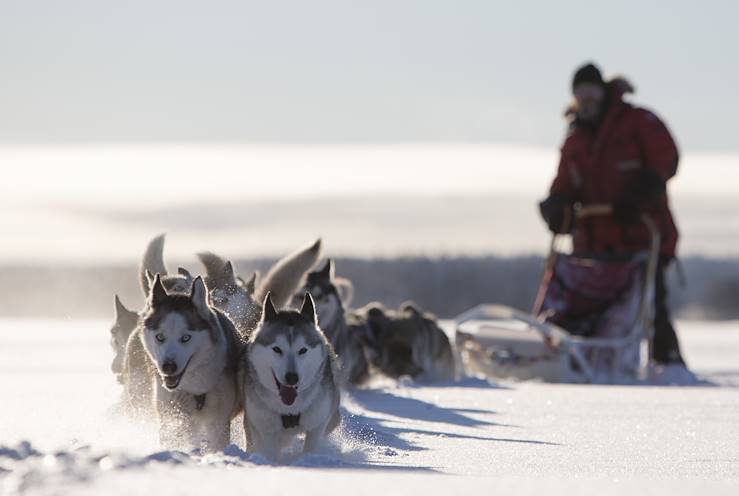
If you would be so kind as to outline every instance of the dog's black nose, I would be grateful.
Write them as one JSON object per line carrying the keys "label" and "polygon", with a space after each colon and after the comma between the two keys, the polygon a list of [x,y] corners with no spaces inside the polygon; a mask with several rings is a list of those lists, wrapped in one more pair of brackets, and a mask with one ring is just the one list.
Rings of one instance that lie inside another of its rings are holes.
{"label": "dog's black nose", "polygon": [[299,377],[297,373],[293,372],[289,372],[285,374],[285,380],[288,385],[293,386],[297,384],[299,380]]}
{"label": "dog's black nose", "polygon": [[175,362],[171,361],[165,361],[163,365],[162,366],[162,371],[166,374],[170,375],[175,373],[177,369],[177,366]]}

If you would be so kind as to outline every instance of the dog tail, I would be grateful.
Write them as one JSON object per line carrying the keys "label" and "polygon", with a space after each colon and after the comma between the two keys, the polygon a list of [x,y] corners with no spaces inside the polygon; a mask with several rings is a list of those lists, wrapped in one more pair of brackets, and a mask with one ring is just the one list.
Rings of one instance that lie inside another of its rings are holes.
{"label": "dog tail", "polygon": [[275,264],[261,281],[255,293],[255,299],[258,303],[263,301],[267,293],[271,293],[272,300],[276,308],[282,308],[288,303],[303,281],[304,276],[316,263],[320,256],[322,248],[322,242],[319,237],[315,242],[284,257]]}
{"label": "dog tail", "polygon": [[164,233],[157,236],[150,241],[145,251],[139,266],[139,281],[144,295],[147,296],[150,289],[150,283],[147,275],[147,271],[154,275],[158,273],[162,275],[167,275],[167,269],[163,257],[163,250],[165,239]]}

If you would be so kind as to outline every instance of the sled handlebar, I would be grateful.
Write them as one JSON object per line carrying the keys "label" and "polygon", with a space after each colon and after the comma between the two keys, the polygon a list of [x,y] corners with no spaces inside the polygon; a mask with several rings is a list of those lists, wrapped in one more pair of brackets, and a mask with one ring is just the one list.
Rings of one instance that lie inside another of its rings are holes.
{"label": "sled handlebar", "polygon": [[609,204],[594,204],[590,205],[580,206],[574,209],[574,215],[576,219],[580,219],[593,216],[600,216],[611,215],[613,212],[613,206]]}
{"label": "sled handlebar", "polygon": [[[578,220],[583,219],[588,217],[612,215],[614,209],[612,204],[591,204],[589,205],[577,205],[574,209],[574,219]],[[659,236],[659,231],[653,219],[647,215],[642,213],[640,217],[641,222],[645,225],[650,234],[651,241],[650,246],[650,251],[655,252],[659,252],[659,245],[660,241]]]}
{"label": "sled handlebar", "polygon": [[[613,204],[591,204],[589,205],[579,205],[574,208],[574,219],[583,219],[588,217],[612,215],[614,210]],[[647,228],[652,238],[659,235],[659,232],[655,223],[650,217],[642,213],[639,218]]]}

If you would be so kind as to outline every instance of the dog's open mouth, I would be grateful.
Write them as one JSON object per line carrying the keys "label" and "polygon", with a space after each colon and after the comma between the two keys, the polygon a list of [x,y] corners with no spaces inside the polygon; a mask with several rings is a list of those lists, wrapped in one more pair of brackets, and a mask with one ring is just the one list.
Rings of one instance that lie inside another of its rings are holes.
{"label": "dog's open mouth", "polygon": [[179,374],[169,375],[161,375],[164,385],[166,389],[172,391],[176,389],[185,373],[192,357],[191,356],[182,370]]}
{"label": "dog's open mouth", "polygon": [[273,371],[273,377],[275,381],[281,400],[285,405],[290,406],[294,403],[298,393],[296,386],[290,386],[280,383]]}

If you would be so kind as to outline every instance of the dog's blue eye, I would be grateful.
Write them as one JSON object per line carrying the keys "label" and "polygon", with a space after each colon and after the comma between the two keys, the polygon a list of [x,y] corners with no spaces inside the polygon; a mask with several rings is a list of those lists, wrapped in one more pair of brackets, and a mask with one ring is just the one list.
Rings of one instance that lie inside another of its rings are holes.
{"label": "dog's blue eye", "polygon": [[183,335],[180,340],[181,340],[182,343],[186,343],[186,342],[190,341],[191,337],[192,336],[185,334],[187,335]]}
{"label": "dog's blue eye", "polygon": [[282,353],[282,349],[276,346],[271,349],[276,353],[281,355]]}
{"label": "dog's blue eye", "polygon": [[155,337],[158,342],[160,342],[160,343],[165,341],[165,337],[162,333],[158,333]]}
{"label": "dog's blue eye", "polygon": [[308,352],[307,348],[304,347],[302,348],[297,352],[301,355],[302,355]]}

